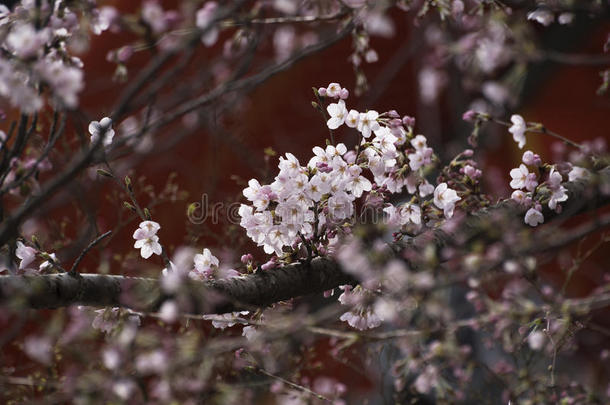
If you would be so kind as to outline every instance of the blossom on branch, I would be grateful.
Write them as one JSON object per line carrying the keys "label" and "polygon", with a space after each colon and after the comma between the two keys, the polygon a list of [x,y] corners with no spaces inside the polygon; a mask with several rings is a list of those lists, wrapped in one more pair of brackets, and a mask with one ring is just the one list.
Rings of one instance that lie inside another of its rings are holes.
{"label": "blossom on branch", "polygon": [[455,203],[461,199],[457,194],[455,190],[448,188],[447,183],[443,182],[436,187],[434,191],[434,203],[437,208],[442,209],[446,218],[452,218],[455,206]]}
{"label": "blossom on branch", "polygon": [[160,227],[159,223],[152,221],[144,221],[140,223],[138,230],[134,231],[133,238],[137,240],[134,244],[134,248],[141,249],[140,254],[144,259],[148,259],[152,254],[161,255],[162,251],[158,236],[156,234]]}
{"label": "blossom on branch", "polygon": [[109,146],[112,142],[115,132],[112,128],[112,121],[109,117],[105,117],[98,121],[92,121],[89,125],[88,129],[91,136],[90,139],[92,144],[96,142],[102,132],[104,138],[103,138],[102,142],[105,147]]}
{"label": "blossom on branch", "polygon": [[519,115],[512,115],[511,118],[512,125],[509,129],[509,131],[513,136],[514,141],[517,142],[519,148],[522,149],[526,142],[525,133],[527,129],[527,126],[524,119]]}

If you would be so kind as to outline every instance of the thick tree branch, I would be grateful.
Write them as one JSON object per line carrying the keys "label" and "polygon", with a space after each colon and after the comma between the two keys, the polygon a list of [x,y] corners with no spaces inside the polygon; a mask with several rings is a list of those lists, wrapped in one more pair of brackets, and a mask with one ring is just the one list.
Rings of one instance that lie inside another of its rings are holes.
{"label": "thick tree branch", "polygon": [[[94,274],[71,275],[67,273],[35,276],[0,276],[0,305],[15,305],[38,309],[63,307],[72,305],[124,307],[146,312],[155,311],[162,301],[169,297],[162,292],[157,279]],[[219,280],[210,283],[198,282],[190,282],[189,290],[192,296],[192,313],[220,313],[269,305],[276,302],[331,289],[339,285],[354,283],[354,279],[341,271],[338,264],[328,258],[317,258],[308,263],[297,263],[267,271],[259,271],[251,275]]]}

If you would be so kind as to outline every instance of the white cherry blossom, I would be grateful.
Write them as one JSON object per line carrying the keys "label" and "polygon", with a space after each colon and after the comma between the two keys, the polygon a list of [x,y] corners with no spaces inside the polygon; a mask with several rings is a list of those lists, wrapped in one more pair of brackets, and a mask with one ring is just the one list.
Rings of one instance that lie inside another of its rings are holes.
{"label": "white cherry blossom", "polygon": [[538,226],[536,225],[541,224],[545,221],[543,215],[538,209],[534,208],[530,208],[526,213],[525,217],[524,218],[525,223],[533,227]]}
{"label": "white cherry blossom", "polygon": [[365,113],[360,113],[359,117],[359,121],[357,127],[360,132],[364,138],[370,138],[372,131],[375,131],[379,129],[379,124],[377,121],[378,115],[379,117],[378,111],[370,110]]}
{"label": "white cherry blossom", "polygon": [[518,147],[521,149],[525,146],[526,140],[525,134],[527,127],[525,120],[519,115],[511,115],[511,120],[512,124],[508,131],[513,135],[514,141],[518,143]]}
{"label": "white cherry blossom", "polygon": [[336,129],[344,123],[348,113],[345,104],[345,100],[339,100],[338,103],[333,103],[327,106],[327,111],[330,117],[328,121],[327,120],[327,125],[329,129]]}
{"label": "white cherry blossom", "polygon": [[555,168],[552,168],[549,174],[549,178],[547,182],[552,193],[550,199],[548,203],[549,208],[554,209],[557,207],[557,203],[565,201],[568,199],[567,190],[561,184],[563,179],[560,173],[555,170]]}
{"label": "white cherry blossom", "polygon": [[413,223],[417,225],[421,225],[421,208],[417,204],[405,203],[400,208],[400,216],[408,221]]}
{"label": "white cherry blossom", "polygon": [[158,241],[159,241],[159,237],[155,235],[150,236],[150,237],[142,239],[138,239],[134,244],[134,248],[141,249],[140,253],[143,259],[148,259],[153,254],[160,255],[162,252],[162,248]]}
{"label": "white cherry blossom", "polygon": [[189,271],[189,276],[194,279],[199,279],[203,280],[213,278],[214,270],[218,268],[219,264],[218,258],[214,256],[208,248],[204,248],[202,254],[196,254],[193,259],[194,263],[194,270]]}
{"label": "white cherry blossom", "polygon": [[21,241],[17,241],[17,246],[15,254],[20,260],[19,269],[24,269],[28,267],[32,263],[36,257],[36,251],[34,248],[27,246],[23,243]]}
{"label": "white cherry blossom", "polygon": [[359,112],[353,109],[351,109],[347,115],[345,119],[345,123],[348,127],[353,128],[357,128],[357,127],[359,123]]}
{"label": "white cherry blossom", "polygon": [[584,168],[576,166],[574,166],[568,174],[568,177],[569,181],[575,181],[579,179],[583,179],[587,178],[590,174],[588,170]]}
{"label": "white cherry blossom", "polygon": [[90,139],[92,144],[96,142],[102,132],[104,133],[104,138],[102,142],[105,147],[109,146],[112,142],[115,132],[112,128],[112,121],[109,117],[105,117],[98,121],[92,121],[89,125],[88,130],[91,135]]}
{"label": "white cherry blossom", "polygon": [[532,11],[527,14],[527,19],[535,21],[545,26],[549,25],[553,22],[554,18],[554,14],[550,11],[545,9],[537,9]]}
{"label": "white cherry blossom", "polygon": [[326,89],[326,96],[334,98],[339,97],[342,88],[340,84],[339,83],[335,83],[333,82],[328,85]]}
{"label": "white cherry blossom", "polygon": [[455,203],[461,199],[457,194],[455,190],[448,188],[447,184],[444,182],[439,184],[436,188],[434,192],[434,203],[436,207],[443,210],[446,218],[451,218],[455,207]]}
{"label": "white cherry blossom", "polygon": [[156,234],[160,227],[158,223],[154,221],[142,221],[140,224],[138,229],[134,232],[133,237],[136,241],[133,248],[140,249],[140,254],[144,259],[148,259],[153,254],[160,255],[162,252],[162,248],[159,243],[159,239]]}
{"label": "white cherry blossom", "polygon": [[510,175],[512,178],[510,185],[513,189],[520,189],[525,188],[529,191],[533,191],[538,184],[537,177],[535,173],[530,173],[528,169],[524,164],[520,164],[519,168],[515,168],[510,171]]}

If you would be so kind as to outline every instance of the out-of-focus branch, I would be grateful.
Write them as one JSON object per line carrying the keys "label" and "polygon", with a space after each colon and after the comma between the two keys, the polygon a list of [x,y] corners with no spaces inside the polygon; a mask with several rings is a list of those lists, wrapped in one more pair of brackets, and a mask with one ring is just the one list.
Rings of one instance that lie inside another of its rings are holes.
{"label": "out-of-focus branch", "polygon": [[562,64],[586,66],[606,66],[610,65],[610,55],[604,54],[569,54],[551,51],[540,52],[539,59],[545,61],[546,60]]}
{"label": "out-of-focus branch", "polygon": [[97,140],[88,148],[83,149],[70,163],[63,171],[52,179],[45,183],[41,190],[33,196],[17,209],[13,211],[9,217],[4,220],[0,229],[0,246],[4,245],[14,234],[20,224],[26,219],[28,215],[41,206],[44,202],[65,185],[72,181],[92,160],[95,153],[101,145],[103,140],[103,133],[101,133]]}
{"label": "out-of-focus branch", "polygon": [[354,26],[353,20],[337,33],[313,45],[304,48],[293,55],[284,61],[270,66],[257,73],[238,80],[223,83],[207,93],[188,101],[184,102],[173,110],[165,114],[157,120],[151,123],[150,129],[161,127],[188,113],[204,106],[214,101],[229,92],[251,89],[275,75],[286,70],[299,61],[310,55],[325,49],[341,40],[351,32]]}

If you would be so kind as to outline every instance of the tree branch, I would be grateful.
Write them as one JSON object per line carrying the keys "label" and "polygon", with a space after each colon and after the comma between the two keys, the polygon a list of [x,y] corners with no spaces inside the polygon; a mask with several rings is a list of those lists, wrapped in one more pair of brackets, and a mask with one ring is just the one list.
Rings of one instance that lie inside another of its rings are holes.
{"label": "tree branch", "polygon": [[[57,274],[26,276],[0,276],[0,305],[13,305],[39,309],[49,309],[74,305],[80,305],[102,307],[124,307],[145,312],[155,311],[159,304],[170,297],[162,292],[158,279],[95,274],[76,274],[62,273]],[[192,281],[189,285],[193,306],[191,312],[196,313],[221,313],[269,305],[276,302],[331,289],[339,285],[357,282],[352,277],[342,272],[337,263],[327,258],[317,258],[308,263],[297,263],[267,271],[259,271],[251,275],[218,280],[209,283]]]}

